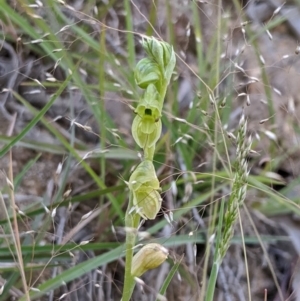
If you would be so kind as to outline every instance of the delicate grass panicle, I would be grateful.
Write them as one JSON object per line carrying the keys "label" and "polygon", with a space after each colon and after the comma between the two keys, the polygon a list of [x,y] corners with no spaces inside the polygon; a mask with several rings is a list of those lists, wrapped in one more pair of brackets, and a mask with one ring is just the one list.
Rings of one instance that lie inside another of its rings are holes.
{"label": "delicate grass panicle", "polygon": [[206,293],[205,301],[213,301],[214,297],[215,287],[218,275],[218,272],[223,260],[230,245],[231,238],[233,237],[235,224],[238,218],[239,208],[243,203],[246,197],[248,170],[247,157],[251,148],[251,137],[247,138],[246,136],[247,128],[247,122],[243,114],[240,121],[236,142],[237,141],[235,169],[235,174],[232,185],[232,191],[227,203],[227,207],[223,217],[224,207],[224,202],[221,206],[219,224],[218,228],[220,229],[217,236],[215,254],[211,272]]}
{"label": "delicate grass panicle", "polygon": [[243,203],[245,199],[247,187],[248,170],[247,157],[250,151],[251,147],[251,137],[247,138],[246,136],[247,126],[247,122],[243,114],[240,120],[239,128],[236,141],[237,141],[236,159],[235,166],[235,175],[232,186],[232,192],[228,201],[227,206],[224,217],[224,227],[222,239],[219,246],[218,253],[219,260],[221,261],[224,257],[230,245],[230,241],[233,235],[234,231],[234,226],[236,221],[238,217],[238,209]]}
{"label": "delicate grass panicle", "polygon": [[153,160],[155,150],[155,146],[161,134],[162,126],[161,120],[163,103],[168,85],[175,66],[176,60],[173,48],[167,43],[158,41],[154,38],[145,38],[142,42],[143,47],[149,56],[139,61],[136,67],[135,74],[135,78],[137,85],[145,91],[135,110],[136,115],[133,121],[132,128],[132,134],[135,141],[143,150],[144,154],[143,160],[136,168],[130,177],[128,185],[130,193],[128,206],[125,219],[126,229],[128,229],[126,236],[126,253],[125,276],[122,301],[129,301],[135,285],[134,277],[138,277],[148,270],[155,268],[165,261],[168,255],[168,251],[158,244],[149,244],[145,246],[133,257],[133,249],[135,245],[137,229],[139,224],[140,216],[144,219],[155,219],[161,207],[160,184],[156,175]]}

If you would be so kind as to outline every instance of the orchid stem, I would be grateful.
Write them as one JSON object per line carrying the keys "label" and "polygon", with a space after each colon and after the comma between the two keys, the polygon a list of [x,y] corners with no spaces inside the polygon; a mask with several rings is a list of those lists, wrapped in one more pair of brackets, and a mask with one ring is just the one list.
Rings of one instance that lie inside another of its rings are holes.
{"label": "orchid stem", "polygon": [[140,220],[140,216],[135,213],[130,213],[131,209],[133,206],[133,195],[130,191],[129,203],[127,209],[125,218],[126,236],[126,245],[125,268],[125,278],[123,290],[123,294],[122,301],[129,301],[133,292],[135,286],[135,282],[134,278],[131,273],[131,269],[133,254],[133,247],[134,249],[137,234],[137,230]]}

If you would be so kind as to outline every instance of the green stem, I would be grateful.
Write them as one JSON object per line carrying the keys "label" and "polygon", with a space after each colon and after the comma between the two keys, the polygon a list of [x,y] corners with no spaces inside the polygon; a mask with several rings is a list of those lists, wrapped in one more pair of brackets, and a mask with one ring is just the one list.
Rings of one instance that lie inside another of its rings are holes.
{"label": "green stem", "polygon": [[218,272],[221,265],[223,259],[220,255],[219,249],[220,247],[220,243],[221,239],[223,222],[224,210],[225,200],[224,202],[224,198],[221,203],[219,214],[219,219],[218,223],[216,241],[215,248],[215,252],[213,261],[214,261],[209,279],[206,294],[205,301],[213,301],[214,299],[214,295],[216,283],[218,275]]}
{"label": "green stem", "polygon": [[[100,106],[101,117],[100,120],[100,129],[101,137],[100,141],[101,145],[101,150],[105,151],[104,150],[106,145],[106,111],[104,98],[104,94],[105,88],[104,89],[105,78],[105,74],[103,66],[103,62],[105,61],[106,53],[105,36],[106,30],[102,31],[100,35],[99,48],[99,88]],[[102,182],[105,183],[106,171],[106,159],[103,155],[100,160],[101,178]],[[100,200],[100,206],[102,206],[104,199],[103,195],[102,197],[101,195],[99,202]],[[99,218],[101,218],[101,215],[99,215]]]}
{"label": "green stem", "polygon": [[[221,9],[222,5],[221,0],[218,0],[219,6],[218,13],[217,36],[217,41],[216,72],[215,77],[216,75],[216,85],[215,92],[217,98],[219,95],[219,86],[218,86],[220,75],[220,68],[219,64],[220,62],[219,55],[221,52],[220,38],[221,36]],[[213,297],[215,289],[216,279],[217,281],[218,272],[220,265],[220,261],[215,259],[214,255],[214,261],[208,283],[208,290],[205,295],[205,301],[213,301]],[[215,181],[216,181],[215,177],[216,171],[217,152],[218,151],[214,150],[213,157],[213,170],[212,175],[213,173],[211,184],[211,189],[214,190],[215,188]],[[209,211],[210,221],[210,226],[213,230],[215,226],[215,220],[218,203],[214,204],[214,212],[212,206]],[[214,144],[217,145],[218,141],[218,133],[219,131],[218,126],[218,122],[214,122]],[[218,116],[218,109],[215,106],[214,119],[217,120]],[[206,268],[208,265],[208,261],[210,254],[209,250],[205,259]],[[206,279],[204,276],[202,287],[206,288]],[[201,300],[203,300],[205,290],[202,289]],[[214,234],[210,231],[208,231],[208,237],[212,237],[210,236]],[[207,244],[207,249],[210,250],[209,241]],[[211,202],[213,205],[213,198],[211,195]],[[207,272],[205,268],[203,275]],[[210,214],[213,213],[213,215]]]}
{"label": "green stem", "polygon": [[220,265],[220,264],[218,261],[213,263],[212,269],[209,280],[207,288],[205,301],[213,301],[214,296],[215,288],[216,283],[219,269]]}
{"label": "green stem", "polygon": [[127,209],[125,218],[126,234],[126,244],[125,267],[125,277],[122,297],[122,301],[129,301],[133,292],[135,286],[135,282],[134,278],[131,273],[131,269],[133,254],[133,247],[134,249],[137,233],[137,229],[139,224],[140,218],[139,214],[133,213],[129,213],[133,205],[133,197],[132,192],[130,192],[129,203]]}
{"label": "green stem", "polygon": [[128,61],[130,65],[130,66],[133,70],[135,63],[135,44],[134,40],[133,31],[132,16],[130,4],[130,0],[125,0],[124,2],[124,6],[126,14],[126,28],[128,32],[127,35],[127,46],[129,55],[128,57]]}
{"label": "green stem", "polygon": [[146,147],[144,150],[144,160],[146,160],[153,161],[155,150],[155,145],[151,146],[153,147]]}

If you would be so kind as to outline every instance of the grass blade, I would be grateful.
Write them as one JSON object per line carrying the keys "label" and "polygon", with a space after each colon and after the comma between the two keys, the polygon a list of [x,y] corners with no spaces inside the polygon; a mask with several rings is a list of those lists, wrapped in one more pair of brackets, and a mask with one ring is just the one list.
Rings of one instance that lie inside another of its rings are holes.
{"label": "grass blade", "polygon": [[[184,255],[182,255],[178,262],[175,263],[177,264],[174,264],[163,284],[159,292],[160,295],[165,295],[167,289],[179,267],[184,257]],[[156,301],[160,301],[157,297]]]}

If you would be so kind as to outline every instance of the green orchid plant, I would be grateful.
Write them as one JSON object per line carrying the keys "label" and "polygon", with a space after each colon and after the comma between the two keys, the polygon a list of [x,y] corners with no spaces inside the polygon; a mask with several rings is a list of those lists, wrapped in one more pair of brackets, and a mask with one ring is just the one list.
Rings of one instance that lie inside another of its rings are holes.
{"label": "green orchid plant", "polygon": [[[161,208],[162,200],[160,194],[161,189],[159,181],[157,177],[153,163],[153,159],[155,151],[155,146],[161,135],[162,127],[162,121],[161,121],[164,98],[174,70],[176,62],[176,57],[172,46],[167,43],[158,40],[154,38],[144,38],[141,44],[149,57],[141,59],[138,63],[134,72],[136,84],[145,91],[134,112],[136,115],[132,124],[132,135],[136,143],[143,151],[143,160],[136,168],[131,175],[128,184],[130,193],[129,198],[129,202],[125,218],[125,225],[128,230],[126,236],[126,249],[125,278],[122,299],[122,301],[129,301],[131,297],[135,284],[134,277],[138,276],[150,269],[158,266],[166,260],[168,252],[162,246],[156,245],[155,247],[147,245],[133,256],[133,249],[135,245],[137,232],[140,221],[140,218],[154,220]],[[153,264],[148,261],[150,257]]]}

